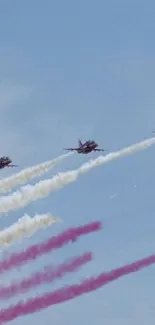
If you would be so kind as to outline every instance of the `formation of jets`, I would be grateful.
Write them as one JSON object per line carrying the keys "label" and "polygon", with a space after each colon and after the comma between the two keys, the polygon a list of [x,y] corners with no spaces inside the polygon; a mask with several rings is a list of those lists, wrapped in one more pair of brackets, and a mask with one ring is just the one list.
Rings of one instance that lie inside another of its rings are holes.
{"label": "formation of jets", "polygon": [[[82,143],[80,139],[78,141],[79,146],[74,148],[64,148],[64,150],[73,151],[75,151],[80,154],[87,154],[93,151],[97,152],[101,152],[107,151],[107,150],[100,148],[98,148],[98,144],[93,140],[89,140],[83,143]],[[12,160],[8,157],[3,156],[3,157],[0,158],[0,169],[2,169],[6,167],[18,167],[18,165],[14,165],[12,164]],[[155,131],[152,131],[152,133],[155,133]]]}
{"label": "formation of jets", "polygon": [[[83,143],[79,139],[79,146],[76,148],[66,148],[63,150],[75,151],[80,154],[87,154],[93,151],[97,152],[104,151],[108,151],[103,149],[98,148],[98,144],[93,140],[89,140]],[[0,169],[2,169],[6,167],[18,167],[18,165],[14,165],[12,164],[12,160],[8,157],[6,156],[2,156],[4,157],[0,157]]]}

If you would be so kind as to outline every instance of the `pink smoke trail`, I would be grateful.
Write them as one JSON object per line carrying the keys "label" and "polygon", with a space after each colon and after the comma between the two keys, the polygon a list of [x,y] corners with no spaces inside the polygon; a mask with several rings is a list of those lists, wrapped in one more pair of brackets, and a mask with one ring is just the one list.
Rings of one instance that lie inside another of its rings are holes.
{"label": "pink smoke trail", "polygon": [[7,259],[3,260],[5,261],[0,262],[0,273],[11,269],[15,267],[23,264],[29,261],[30,260],[35,260],[36,258],[53,250],[61,247],[66,244],[70,241],[74,242],[79,237],[101,229],[101,223],[99,222],[93,222],[80,227],[72,228],[67,229],[66,231],[57,236],[53,237],[47,241],[40,244],[37,244],[30,247],[24,251],[19,253],[13,254]]}
{"label": "pink smoke trail", "polygon": [[92,253],[88,252],[65,263],[61,264],[56,267],[51,267],[49,266],[44,268],[44,270],[45,271],[36,273],[29,278],[17,283],[17,282],[12,284],[12,285],[5,287],[0,287],[0,299],[8,299],[15,295],[16,294],[25,292],[32,288],[36,287],[42,284],[42,283],[46,283],[54,281],[56,278],[64,276],[66,272],[74,272],[78,270],[83,265],[91,261],[92,259]]}
{"label": "pink smoke trail", "polygon": [[0,324],[10,321],[20,316],[32,313],[48,307],[52,305],[61,303],[74,298],[81,295],[95,290],[110,282],[130,273],[135,272],[154,263],[155,263],[155,255],[148,257],[135,262],[113,270],[109,272],[100,274],[97,278],[91,278],[82,282],[81,284],[69,286],[55,291],[33,299],[30,299],[26,302],[20,302],[14,306],[8,308],[0,311]]}

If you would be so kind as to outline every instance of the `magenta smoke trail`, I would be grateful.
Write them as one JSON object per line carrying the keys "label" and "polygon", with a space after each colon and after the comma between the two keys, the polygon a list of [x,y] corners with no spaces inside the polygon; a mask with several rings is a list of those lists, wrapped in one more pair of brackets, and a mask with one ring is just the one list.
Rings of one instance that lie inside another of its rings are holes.
{"label": "magenta smoke trail", "polygon": [[74,298],[81,295],[95,290],[110,282],[130,273],[135,272],[154,263],[155,263],[155,255],[148,257],[135,262],[113,270],[109,272],[100,274],[97,278],[91,278],[82,282],[81,284],[69,286],[55,291],[33,299],[30,299],[26,302],[21,302],[16,305],[0,311],[0,324],[10,321],[20,316],[32,313],[48,307],[52,305],[61,303]]}
{"label": "magenta smoke trail", "polygon": [[92,259],[92,253],[89,252],[82,255],[83,256],[76,257],[70,261],[67,262],[62,264],[55,267],[46,267],[44,268],[44,272],[40,272],[36,273],[29,278],[17,283],[17,282],[12,284],[12,285],[5,287],[0,287],[0,299],[8,299],[15,295],[19,293],[23,293],[27,291],[32,288],[36,287],[42,284],[42,283],[46,283],[50,282],[51,283],[56,279],[65,275],[65,273],[70,272],[74,272],[78,270],[81,266],[91,261]]}
{"label": "magenta smoke trail", "polygon": [[61,234],[57,236],[53,237],[47,241],[40,244],[37,244],[30,247],[24,251],[19,253],[13,254],[7,259],[3,260],[5,261],[0,262],[0,273],[4,272],[29,261],[30,260],[35,260],[36,258],[53,250],[61,247],[66,244],[70,241],[74,242],[79,237],[101,229],[101,223],[99,222],[95,222],[87,224],[86,225],[74,228],[70,228]]}

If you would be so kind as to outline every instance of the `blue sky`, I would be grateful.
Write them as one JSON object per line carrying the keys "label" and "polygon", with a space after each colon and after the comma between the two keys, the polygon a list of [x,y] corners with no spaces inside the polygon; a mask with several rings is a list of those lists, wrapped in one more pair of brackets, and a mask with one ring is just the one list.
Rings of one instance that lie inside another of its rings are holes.
{"label": "blue sky", "polygon": [[[63,153],[62,147],[75,146],[79,137],[81,140],[94,139],[103,147],[111,151],[130,145],[151,136],[151,132],[155,127],[155,50],[154,35],[155,29],[154,14],[155,6],[154,1],[132,0],[115,0],[51,1],[29,0],[25,1],[14,0],[0,3],[0,126],[1,134],[0,141],[1,155],[10,155],[15,163],[20,165],[20,169],[55,157]],[[30,214],[49,212],[63,219],[63,223],[49,227],[47,231],[41,231],[32,238],[26,240],[20,245],[20,249],[47,238],[70,226],[77,226],[95,220],[102,220],[104,229],[99,233],[82,238],[73,245],[69,245],[60,250],[41,258],[35,263],[29,264],[19,272],[12,272],[5,276],[7,283],[15,277],[24,277],[45,264],[64,260],[69,257],[93,250],[95,260],[73,275],[68,275],[53,285],[45,286],[28,294],[24,298],[67,284],[79,282],[83,278],[133,261],[154,253],[155,239],[154,204],[154,167],[155,147],[147,150],[100,167],[83,176],[76,182],[40,200],[1,219],[1,229],[13,223],[26,212]],[[26,317],[20,318],[12,322],[13,325],[41,323],[60,325],[94,324],[121,325],[154,324],[155,311],[153,282],[155,265],[147,269],[114,282],[93,293]],[[75,155],[50,171],[44,178],[53,176],[57,172],[75,168],[90,158],[96,157],[96,153],[86,157]],[[1,171],[1,177],[11,175],[12,170]],[[10,251],[19,250],[19,245],[15,245]]]}

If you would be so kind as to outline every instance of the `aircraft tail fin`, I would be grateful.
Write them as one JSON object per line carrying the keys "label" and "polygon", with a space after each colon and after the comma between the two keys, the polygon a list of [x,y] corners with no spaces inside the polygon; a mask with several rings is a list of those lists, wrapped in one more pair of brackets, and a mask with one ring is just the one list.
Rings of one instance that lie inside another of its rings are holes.
{"label": "aircraft tail fin", "polygon": [[79,146],[80,148],[82,145],[82,143],[80,139],[78,140]]}

